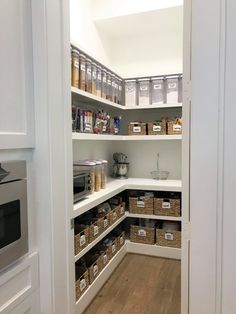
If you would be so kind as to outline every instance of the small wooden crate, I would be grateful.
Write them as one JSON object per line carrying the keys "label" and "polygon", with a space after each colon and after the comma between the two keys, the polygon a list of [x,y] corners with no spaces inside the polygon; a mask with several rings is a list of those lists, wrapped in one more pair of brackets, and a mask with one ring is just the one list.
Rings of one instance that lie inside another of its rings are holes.
{"label": "small wooden crate", "polygon": [[103,231],[104,222],[102,218],[98,218],[100,219],[97,219],[94,223],[90,225],[89,232],[89,242],[93,242]]}
{"label": "small wooden crate", "polygon": [[79,225],[75,227],[76,234],[74,238],[74,245],[75,255],[76,255],[88,245],[89,241],[89,236],[90,230],[89,226],[81,225]]}
{"label": "small wooden crate", "polygon": [[118,250],[122,249],[121,248],[125,243],[125,233],[123,230],[121,233],[117,238],[117,242]]}
{"label": "small wooden crate", "polygon": [[180,199],[156,198],[154,198],[154,214],[156,215],[165,216],[169,216],[180,217],[181,215],[181,203]]}
{"label": "small wooden crate", "polygon": [[155,244],[155,228],[131,225],[130,234],[130,238],[131,242],[135,242],[139,243],[148,244],[152,245]]}
{"label": "small wooden crate", "polygon": [[166,133],[166,122],[163,121],[163,122],[152,123],[148,123],[148,135],[165,135]]}
{"label": "small wooden crate", "polygon": [[76,277],[77,279],[75,284],[76,294],[76,300],[78,301],[82,294],[85,292],[89,285],[89,274],[87,268],[83,266],[76,266]]}
{"label": "small wooden crate", "polygon": [[148,197],[142,196],[144,197],[129,197],[129,212],[132,213],[143,214],[147,214],[152,215],[154,212],[154,201],[153,197]]}
{"label": "small wooden crate", "polygon": [[88,266],[89,277],[89,281],[91,285],[92,283],[98,275],[103,268],[103,263],[102,259],[100,255],[93,255],[95,256],[91,256],[87,257],[86,262],[87,268]]}
{"label": "small wooden crate", "polygon": [[136,122],[131,122],[128,127],[128,134],[131,135],[145,135],[147,134],[146,129],[146,123]]}
{"label": "small wooden crate", "polygon": [[116,238],[114,239],[113,239],[112,243],[109,247],[108,245],[108,252],[109,260],[117,253],[118,249],[118,247],[117,238]]}
{"label": "small wooden crate", "polygon": [[168,121],[167,124],[167,134],[170,135],[175,135],[182,134],[182,124],[175,124],[175,121]]}
{"label": "small wooden crate", "polygon": [[156,229],[156,244],[159,246],[171,247],[176,248],[181,248],[181,231],[171,231],[160,229]]}

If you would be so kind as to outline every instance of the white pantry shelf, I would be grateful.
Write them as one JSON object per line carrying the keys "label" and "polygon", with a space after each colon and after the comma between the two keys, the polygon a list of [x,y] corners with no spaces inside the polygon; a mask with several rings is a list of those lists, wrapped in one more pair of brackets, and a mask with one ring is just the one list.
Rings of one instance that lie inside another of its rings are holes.
{"label": "white pantry shelf", "polygon": [[94,281],[88,288],[76,303],[75,308],[75,312],[78,314],[82,314],[86,308],[96,295],[110,276],[125,256],[126,254],[126,243],[109,262]]}
{"label": "white pantry shelf", "polygon": [[131,213],[127,211],[126,214],[125,212],[126,217],[131,218],[141,218],[148,219],[159,220],[176,221],[181,221],[182,219],[181,217],[167,216],[151,215],[143,214],[139,214]]}
{"label": "white pantry shelf", "polygon": [[92,242],[86,247],[78,254],[75,257],[75,262],[77,261],[83,256],[90,250],[98,243],[108,234],[120,224],[126,217],[124,214],[122,217],[121,217],[113,224],[108,228]]}
{"label": "white pantry shelf", "polygon": [[139,254],[151,256],[168,258],[180,260],[181,258],[181,248],[161,247],[162,246],[143,244],[139,243],[135,243],[128,240],[126,240],[126,247],[127,253],[130,253]]}
{"label": "white pantry shelf", "polygon": [[157,180],[141,178],[130,178],[121,180],[117,179],[113,179],[108,182],[106,188],[92,194],[85,199],[75,204],[74,204],[71,216],[72,219],[82,214],[110,198],[123,191],[129,189],[141,190],[160,191],[166,191],[181,192],[182,188],[182,184],[181,180]]}
{"label": "white pantry shelf", "polygon": [[97,96],[87,92],[79,89],[75,87],[71,87],[71,92],[76,96],[78,100],[84,103],[92,105],[93,104],[100,104],[104,105],[123,110],[139,110],[154,109],[173,108],[178,107],[182,107],[182,103],[174,103],[158,104],[152,105],[152,104],[144,106],[140,105],[141,106],[127,106],[115,103],[103,98]]}
{"label": "white pantry shelf", "polygon": [[182,140],[182,135],[131,135],[119,135],[101,134],[81,133],[77,132],[73,132],[72,135],[72,139],[75,140],[91,140],[112,141],[161,141],[178,140],[178,141]]}

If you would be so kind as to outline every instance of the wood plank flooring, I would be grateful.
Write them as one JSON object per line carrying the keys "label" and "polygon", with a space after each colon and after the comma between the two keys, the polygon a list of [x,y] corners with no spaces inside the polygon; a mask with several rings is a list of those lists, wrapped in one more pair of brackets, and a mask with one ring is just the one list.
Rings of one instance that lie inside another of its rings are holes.
{"label": "wood plank flooring", "polygon": [[166,259],[139,255],[131,254],[127,254],[126,256],[103,287],[87,309],[83,314],[128,314],[181,314],[180,305],[181,301],[180,290],[180,280],[181,270],[180,261]]}

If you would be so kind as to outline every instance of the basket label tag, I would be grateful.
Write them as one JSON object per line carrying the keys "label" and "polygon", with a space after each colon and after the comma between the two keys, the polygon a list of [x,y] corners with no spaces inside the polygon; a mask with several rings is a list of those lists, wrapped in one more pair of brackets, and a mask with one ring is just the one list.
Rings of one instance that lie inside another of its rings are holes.
{"label": "basket label tag", "polygon": [[81,280],[80,281],[80,291],[82,292],[86,287],[86,281],[87,280],[83,279]]}
{"label": "basket label tag", "polygon": [[124,212],[124,208],[123,204],[120,208],[120,213],[122,216]]}
{"label": "basket label tag", "polygon": [[181,131],[182,129],[182,125],[176,124],[174,124],[173,127],[173,131]]}
{"label": "basket label tag", "polygon": [[165,240],[173,241],[174,238],[173,233],[167,232],[165,234]]}
{"label": "basket label tag", "polygon": [[79,68],[79,62],[76,60],[74,60],[74,64],[73,62],[74,67]]}
{"label": "basket label tag", "polygon": [[162,89],[162,85],[160,84],[156,84],[152,86],[154,87],[152,88],[157,89]]}
{"label": "basket label tag", "polygon": [[107,255],[106,253],[103,257],[103,261],[104,265],[107,263],[108,259],[107,260]]}
{"label": "basket label tag", "polygon": [[153,131],[156,132],[160,132],[161,130],[161,126],[159,125],[153,125]]}
{"label": "basket label tag", "polygon": [[85,235],[81,235],[83,236],[80,236],[80,246],[83,246],[85,244],[86,240],[86,239]]}
{"label": "basket label tag", "polygon": [[94,226],[94,236],[96,236],[97,235],[99,231],[99,227],[98,226]]}
{"label": "basket label tag", "polygon": [[120,239],[120,244],[121,246],[124,242],[123,236],[121,236]]}
{"label": "basket label tag", "polygon": [[98,266],[95,264],[93,267],[93,273],[95,277],[98,273]]}
{"label": "basket label tag", "polygon": [[105,229],[108,225],[108,219],[104,219],[104,227]]}
{"label": "basket label tag", "polygon": [[116,249],[116,245],[114,243],[112,246],[112,253],[115,253]]}
{"label": "basket label tag", "polygon": [[141,131],[141,127],[139,126],[134,126],[133,128],[133,132],[138,133],[142,132]]}
{"label": "basket label tag", "polygon": [[139,229],[138,232],[138,236],[145,237],[146,237],[146,231],[143,229]]}
{"label": "basket label tag", "polygon": [[85,71],[85,65],[81,64],[80,69],[83,71]]}
{"label": "basket label tag", "polygon": [[117,214],[115,210],[113,213],[113,220],[116,220],[117,218]]}
{"label": "basket label tag", "polygon": [[170,209],[171,207],[171,206],[170,202],[164,201],[162,203],[162,208],[165,209]]}
{"label": "basket label tag", "polygon": [[177,88],[177,84],[175,83],[169,83],[168,86],[169,89],[173,89]]}
{"label": "basket label tag", "polygon": [[144,208],[145,206],[145,202],[141,200],[137,200],[137,207],[140,208]]}

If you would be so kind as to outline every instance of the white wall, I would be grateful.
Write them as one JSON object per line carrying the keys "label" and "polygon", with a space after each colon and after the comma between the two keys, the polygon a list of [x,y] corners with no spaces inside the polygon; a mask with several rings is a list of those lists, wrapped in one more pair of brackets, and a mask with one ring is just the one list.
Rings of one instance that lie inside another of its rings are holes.
{"label": "white wall", "polygon": [[93,6],[93,15],[94,19],[100,19],[132,14],[137,13],[155,10],[174,6],[183,5],[183,0],[147,0],[149,1],[143,0],[119,0],[121,1],[113,0],[90,0]]}
{"label": "white wall", "polygon": [[106,50],[104,47],[106,40],[102,38],[102,37],[98,32],[93,22],[92,18],[91,5],[90,1],[86,0],[70,0],[70,33],[71,43],[75,44],[79,48],[90,55],[95,57],[98,61],[109,67],[110,65],[110,60]]}

